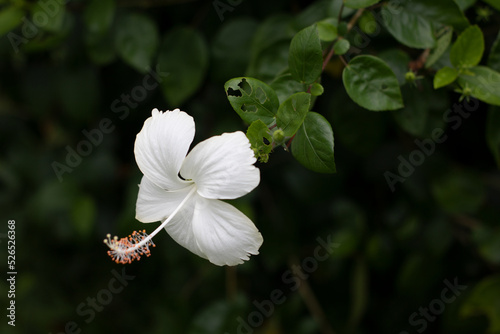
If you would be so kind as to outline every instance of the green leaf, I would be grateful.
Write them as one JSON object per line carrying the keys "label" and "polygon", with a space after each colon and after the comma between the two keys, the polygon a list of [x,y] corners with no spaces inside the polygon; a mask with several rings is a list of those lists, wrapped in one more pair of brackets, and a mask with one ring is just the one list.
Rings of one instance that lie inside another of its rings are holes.
{"label": "green leaf", "polygon": [[378,57],[381,59],[389,66],[396,76],[400,85],[403,85],[406,81],[405,77],[408,70],[408,63],[412,60],[407,53],[399,49],[392,48],[383,51],[378,54]]}
{"label": "green leaf", "polygon": [[412,48],[430,48],[434,47],[436,42],[431,21],[426,18],[419,13],[414,11],[409,6],[402,7],[398,15],[393,15],[386,4],[381,10],[381,14],[384,20],[385,26],[392,36],[401,43]]}
{"label": "green leaf", "polygon": [[498,168],[500,168],[500,109],[491,107],[488,113],[486,131],[486,137],[489,148],[494,157],[497,164]]}
{"label": "green leaf", "polygon": [[450,84],[455,81],[458,76],[458,71],[454,68],[446,67],[441,68],[436,74],[434,78],[434,89],[437,89],[445,86]]}
{"label": "green leaf", "polygon": [[116,7],[115,0],[91,0],[85,8],[83,14],[83,19],[86,26],[89,32],[93,34],[102,35],[106,33],[109,29],[113,21]]}
{"label": "green leaf", "polygon": [[21,19],[25,16],[25,11],[20,8],[13,6],[3,9],[0,13],[0,37],[12,30],[18,26],[22,23]]}
{"label": "green leaf", "polygon": [[263,121],[267,126],[271,125],[275,120],[275,116],[279,106],[279,101],[277,96],[273,89],[262,81],[253,78],[245,77],[241,77],[237,78],[233,78],[225,83],[224,88],[228,99],[233,108],[244,121],[248,123],[251,123],[259,119]]}
{"label": "green leaf", "polygon": [[500,333],[500,317],[498,316],[500,313],[500,275],[497,274],[483,279],[476,285],[467,297],[467,298],[460,310],[460,314],[464,316],[471,316],[486,315],[490,321],[488,331],[488,333]]}
{"label": "green leaf", "polygon": [[321,44],[316,24],[302,30],[295,35],[290,44],[289,59],[289,67],[293,78],[298,81],[307,84],[311,84],[321,75],[322,69],[322,62],[323,60]]}
{"label": "green leaf", "polygon": [[350,48],[350,44],[348,40],[346,39],[339,39],[334,45],[334,50],[337,55],[342,55],[346,53],[349,49]]}
{"label": "green leaf", "polygon": [[336,27],[338,23],[336,19],[332,18],[327,18],[327,19],[317,22],[317,28],[319,37],[321,41],[325,41],[329,42],[334,40],[338,37],[337,31],[337,27]]}
{"label": "green leaf", "polygon": [[488,57],[488,66],[492,68],[492,69],[496,71],[500,71],[500,30],[495,40],[495,41],[492,46],[491,49],[490,53]]}
{"label": "green leaf", "polygon": [[481,66],[477,66],[467,70],[472,74],[463,74],[459,75],[458,80],[459,85],[463,88],[469,88],[471,91],[471,95],[484,102],[494,105],[500,106],[500,73],[493,70],[487,67]]}
{"label": "green leaf", "polygon": [[344,0],[344,4],[346,7],[355,9],[364,8],[368,7],[379,2],[381,0]]}
{"label": "green leaf", "polygon": [[159,36],[156,24],[151,18],[142,14],[134,13],[124,13],[117,17],[117,32],[115,38],[115,47],[117,52],[123,59],[127,63],[141,73],[146,73],[150,66],[159,44]]}
{"label": "green leaf", "polygon": [[209,54],[208,47],[202,35],[197,31],[187,27],[179,27],[172,30],[165,36],[160,49],[158,60],[158,69],[169,74],[161,83],[162,92],[165,98],[172,108],[180,106],[195,93],[202,83],[208,67]]}
{"label": "green leaf", "polygon": [[316,172],[323,173],[335,173],[336,169],[334,157],[334,142],[333,131],[329,122],[320,114],[313,112],[309,112],[296,134],[292,142],[291,150],[294,157],[298,161],[304,166]]}
{"label": "green leaf", "polygon": [[287,100],[286,100],[281,104],[278,110],[276,118],[276,124],[278,128],[282,129],[286,137],[290,137],[294,135],[302,124],[309,110],[311,101],[311,94],[302,92],[291,95]]}
{"label": "green leaf", "polygon": [[298,92],[305,92],[308,86],[304,84],[298,82],[293,79],[290,73],[286,73],[274,79],[269,85],[275,92],[279,100],[280,104],[282,103],[291,95]]}
{"label": "green leaf", "polygon": [[266,124],[259,119],[255,121],[248,127],[246,135],[249,140],[256,157],[261,162],[265,163],[269,160],[269,155],[272,149],[272,144],[273,139]]}
{"label": "green leaf", "polygon": [[468,68],[478,65],[481,59],[484,51],[484,38],[481,29],[476,25],[475,25],[468,28],[459,35],[457,39],[453,44],[450,53],[450,60],[453,66],[460,68]]}
{"label": "green leaf", "polygon": [[462,11],[464,11],[468,8],[475,4],[477,0],[454,0]]}
{"label": "green leaf", "polygon": [[434,64],[441,58],[448,48],[451,42],[453,34],[453,30],[451,29],[446,29],[446,30],[437,40],[435,48],[431,51],[429,56],[427,59],[425,66],[428,68],[432,66]]}
{"label": "green leaf", "polygon": [[311,95],[314,96],[319,96],[323,94],[324,92],[324,88],[321,84],[317,83],[315,83],[311,85]]}
{"label": "green leaf", "polygon": [[433,26],[437,23],[451,26],[456,30],[461,31],[468,27],[469,24],[464,14],[453,0],[442,0],[438,1],[432,0],[403,0],[397,2],[395,5],[391,2],[384,6],[381,13],[387,28],[392,35],[399,41],[408,46],[416,48],[423,48],[434,47],[435,41]]}
{"label": "green leaf", "polygon": [[[434,23],[440,23],[444,25],[452,26],[456,30],[461,31],[465,29],[470,25],[466,17],[454,0],[404,0],[401,4],[405,6],[407,10],[414,11]],[[399,3],[396,3],[396,10],[397,12]],[[396,11],[394,15],[398,15]]]}
{"label": "green leaf", "polygon": [[373,56],[362,55],[354,58],[343,71],[343,79],[344,85],[348,94],[356,103],[365,108],[373,111],[392,110],[398,109],[404,107],[397,78],[388,65],[378,58]]}

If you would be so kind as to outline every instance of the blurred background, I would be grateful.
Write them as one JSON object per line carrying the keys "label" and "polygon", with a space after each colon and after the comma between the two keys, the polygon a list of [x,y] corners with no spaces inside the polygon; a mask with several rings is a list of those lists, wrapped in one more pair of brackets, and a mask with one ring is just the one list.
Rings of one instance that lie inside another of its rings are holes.
{"label": "blurred background", "polygon": [[[325,93],[317,99],[314,110],[327,118],[334,128],[337,174],[318,174],[304,168],[281,148],[274,150],[267,164],[257,164],[263,177],[258,188],[245,197],[231,202],[253,220],[265,239],[259,255],[244,264],[232,268],[215,266],[180,247],[163,231],[156,236],[152,256],[126,266],[112,262],[102,241],[108,232],[122,237],[142,227],[151,232],[158,224],[144,225],[134,219],[140,172],[134,160],[133,143],[151,109],[169,110],[180,108],[193,116],[196,123],[195,143],[220,133],[247,129],[226,99],[223,84],[230,78],[247,75],[268,82],[287,67],[288,45],[297,31],[321,19],[338,16],[341,1],[292,1],[72,0],[4,1],[0,2],[0,240],[2,274],[0,301],[5,314],[0,325],[1,333],[263,333],[267,334],[350,333],[500,333],[500,174],[498,170],[500,111],[474,100],[459,102],[460,95],[448,89],[432,90],[432,69],[422,70],[423,78],[414,86],[403,82],[408,62],[417,59],[422,51],[402,47],[382,28],[376,9],[367,13],[352,32],[352,54],[375,54],[389,62],[401,80],[405,109],[392,112],[370,112],[354,104],[346,94],[341,81],[342,63],[335,57],[322,75]],[[458,1],[472,23],[477,23],[484,32],[488,52],[499,31],[500,13],[480,1]],[[15,220],[15,283],[16,327],[9,326],[7,247],[8,220]],[[429,153],[417,153],[416,139],[429,142],[435,129],[443,129],[446,138]],[[418,162],[410,172],[400,165],[411,159]],[[400,179],[389,186],[387,175],[399,175]],[[456,108],[467,110],[467,117],[448,110]],[[343,11],[348,21],[354,10]],[[489,11],[485,20],[480,11]]]}

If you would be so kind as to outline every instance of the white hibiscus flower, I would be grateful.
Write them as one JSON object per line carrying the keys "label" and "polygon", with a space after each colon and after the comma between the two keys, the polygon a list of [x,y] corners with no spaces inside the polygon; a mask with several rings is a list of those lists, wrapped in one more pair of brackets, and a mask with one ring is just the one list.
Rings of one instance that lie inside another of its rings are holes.
{"label": "white hibiscus flower", "polygon": [[144,232],[135,232],[127,238],[108,238],[104,241],[111,249],[108,253],[117,263],[128,263],[144,255],[149,256],[153,238],[163,227],[175,241],[189,250],[217,265],[237,265],[257,254],[264,239],[251,220],[233,206],[220,200],[238,198],[250,192],[260,183],[260,171],[253,165],[256,160],[247,138],[243,132],[226,133],[212,137],[198,144],[187,154],[195,132],[194,120],[191,116],[177,109],[163,113],[154,109],[137,136],[134,150],[137,163],[144,175],[141,181],[136,208],[136,219],[144,223],[162,221],[161,225],[149,235]]}

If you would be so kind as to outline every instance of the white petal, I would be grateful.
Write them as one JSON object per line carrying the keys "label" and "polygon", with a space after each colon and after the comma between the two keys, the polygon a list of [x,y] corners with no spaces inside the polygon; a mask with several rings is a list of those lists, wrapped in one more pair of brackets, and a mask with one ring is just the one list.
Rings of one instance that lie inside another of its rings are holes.
{"label": "white petal", "polygon": [[144,175],[151,181],[160,187],[167,190],[173,190],[183,188],[186,186],[185,182],[178,177],[179,170],[186,155],[195,133],[194,121],[192,117],[178,109],[162,113],[156,109],[153,109],[151,117],[146,120],[141,131],[138,134],[135,143],[134,151],[137,164]]}
{"label": "white petal", "polygon": [[233,206],[220,200],[216,200],[208,199],[198,196],[192,222],[192,229],[200,250],[205,254],[209,261],[217,265],[235,265],[243,263],[244,260],[248,260],[251,254],[256,255],[264,239],[251,220]]}
{"label": "white petal", "polygon": [[138,198],[136,204],[136,219],[144,223],[154,222],[163,220],[169,216],[186,196],[193,185],[174,191],[167,191],[159,187],[144,176],[141,181],[139,188]]}
{"label": "white petal", "polygon": [[252,191],[260,182],[260,171],[253,165],[256,160],[248,139],[242,131],[231,133],[225,133],[219,136],[212,137],[202,142],[195,146],[185,159],[180,172],[181,176],[185,179],[191,179],[195,182],[198,189],[198,193],[205,198],[216,199],[232,199],[240,197]]}
{"label": "white petal", "polygon": [[193,217],[197,200],[200,196],[195,192],[192,199],[188,200],[183,207],[172,219],[165,227],[165,229],[170,236],[179,244],[199,256],[206,259],[206,255],[201,250],[195,238],[193,231]]}

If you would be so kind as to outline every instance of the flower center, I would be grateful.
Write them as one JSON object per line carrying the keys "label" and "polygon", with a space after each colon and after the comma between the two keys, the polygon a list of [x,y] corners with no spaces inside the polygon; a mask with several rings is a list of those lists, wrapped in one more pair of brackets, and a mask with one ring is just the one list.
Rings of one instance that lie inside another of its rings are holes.
{"label": "flower center", "polygon": [[112,240],[110,234],[107,235],[107,239],[104,239],[104,242],[110,249],[107,254],[117,263],[130,263],[135,260],[140,260],[141,256],[150,256],[150,247],[155,247],[152,238],[172,220],[175,216],[196,191],[196,186],[193,186],[190,191],[168,218],[149,235],[144,230],[139,232],[135,231],[127,237],[119,239],[115,236]]}

